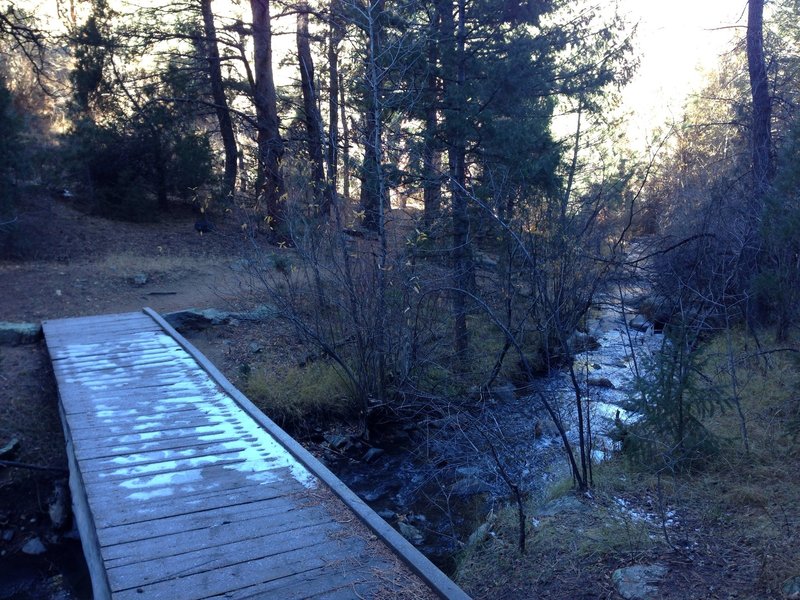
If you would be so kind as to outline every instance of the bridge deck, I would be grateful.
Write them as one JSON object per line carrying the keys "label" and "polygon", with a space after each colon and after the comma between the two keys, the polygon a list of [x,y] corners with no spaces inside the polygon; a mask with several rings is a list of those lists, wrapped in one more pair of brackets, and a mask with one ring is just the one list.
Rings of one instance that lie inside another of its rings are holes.
{"label": "bridge deck", "polygon": [[201,354],[151,310],[145,312],[45,321],[44,331],[59,388],[61,413],[68,446],[74,509],[93,582],[95,598],[129,599],[272,598],[438,597],[466,598],[463,592],[376,515],[326,469],[241,395]]}

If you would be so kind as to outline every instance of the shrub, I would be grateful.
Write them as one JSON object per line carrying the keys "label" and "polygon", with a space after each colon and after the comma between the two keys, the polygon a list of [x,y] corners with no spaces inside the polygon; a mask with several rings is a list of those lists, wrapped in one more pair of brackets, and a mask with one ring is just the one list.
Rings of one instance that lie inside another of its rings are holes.
{"label": "shrub", "polygon": [[623,448],[635,462],[654,469],[678,472],[700,468],[719,448],[719,441],[703,424],[702,420],[712,415],[716,410],[726,408],[730,402],[711,383],[702,378],[702,353],[693,347],[683,333],[666,338],[660,352],[653,357],[642,361],[641,376],[637,378],[626,408],[641,417],[629,428],[614,432],[617,439],[622,442]]}

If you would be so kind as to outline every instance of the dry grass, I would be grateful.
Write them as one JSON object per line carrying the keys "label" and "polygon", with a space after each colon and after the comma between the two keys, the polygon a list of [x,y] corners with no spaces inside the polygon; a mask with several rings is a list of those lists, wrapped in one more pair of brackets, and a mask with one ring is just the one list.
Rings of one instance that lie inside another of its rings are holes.
{"label": "dry grass", "polygon": [[352,389],[334,364],[330,361],[320,360],[303,367],[291,366],[275,369],[268,365],[261,365],[251,368],[244,385],[245,394],[268,415],[280,425],[294,428],[328,419],[342,419],[354,416],[360,407],[353,399]]}

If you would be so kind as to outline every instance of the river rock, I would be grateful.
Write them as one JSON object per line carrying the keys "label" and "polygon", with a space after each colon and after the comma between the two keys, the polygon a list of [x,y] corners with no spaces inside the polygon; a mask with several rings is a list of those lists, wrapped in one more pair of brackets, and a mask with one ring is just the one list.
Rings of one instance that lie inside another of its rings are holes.
{"label": "river rock", "polygon": [[24,554],[33,555],[40,555],[46,553],[46,548],[41,540],[37,537],[29,540],[24,544],[21,550]]}
{"label": "river rock", "polygon": [[653,325],[645,316],[641,315],[635,315],[629,322],[630,328],[640,332],[647,332]]}
{"label": "river rock", "polygon": [[420,545],[424,543],[425,539],[424,533],[418,528],[403,521],[398,523],[398,529],[403,536],[414,545]]}
{"label": "river rock", "polygon": [[580,354],[589,351],[594,351],[599,349],[601,345],[596,338],[589,334],[576,331],[569,337],[568,342],[571,351],[575,354]]}
{"label": "river rock", "polygon": [[367,450],[367,452],[363,455],[362,460],[368,463],[372,462],[384,454],[385,451],[381,448],[374,447]]}
{"label": "river rock", "polygon": [[664,565],[639,565],[618,569],[612,574],[612,581],[618,593],[627,600],[655,600],[658,596],[658,584],[666,577],[667,569]]}
{"label": "river rock", "polygon": [[41,324],[37,323],[24,323],[0,322],[0,345],[13,346],[36,342],[41,338],[42,332]]}
{"label": "river rock", "polygon": [[785,581],[782,586],[782,593],[784,598],[788,600],[800,600],[800,576],[794,576]]}
{"label": "river rock", "polygon": [[452,493],[458,496],[469,496],[488,493],[491,492],[491,486],[487,483],[477,477],[466,477],[457,481],[456,481],[452,488]]}
{"label": "river rock", "polygon": [[614,384],[607,378],[603,377],[589,377],[586,383],[590,386],[605,388],[610,389],[616,389]]}

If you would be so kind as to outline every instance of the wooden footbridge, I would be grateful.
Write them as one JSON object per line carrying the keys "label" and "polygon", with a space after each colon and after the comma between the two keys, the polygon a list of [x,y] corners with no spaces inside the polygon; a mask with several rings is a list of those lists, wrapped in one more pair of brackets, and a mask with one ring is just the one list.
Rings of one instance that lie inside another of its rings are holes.
{"label": "wooden footbridge", "polygon": [[209,361],[153,311],[144,308],[144,312],[46,321],[43,326],[59,389],[61,416],[67,442],[74,510],[88,564],[95,598],[172,600],[270,598],[466,598],[465,594],[336,478],[326,468],[251,404]]}

